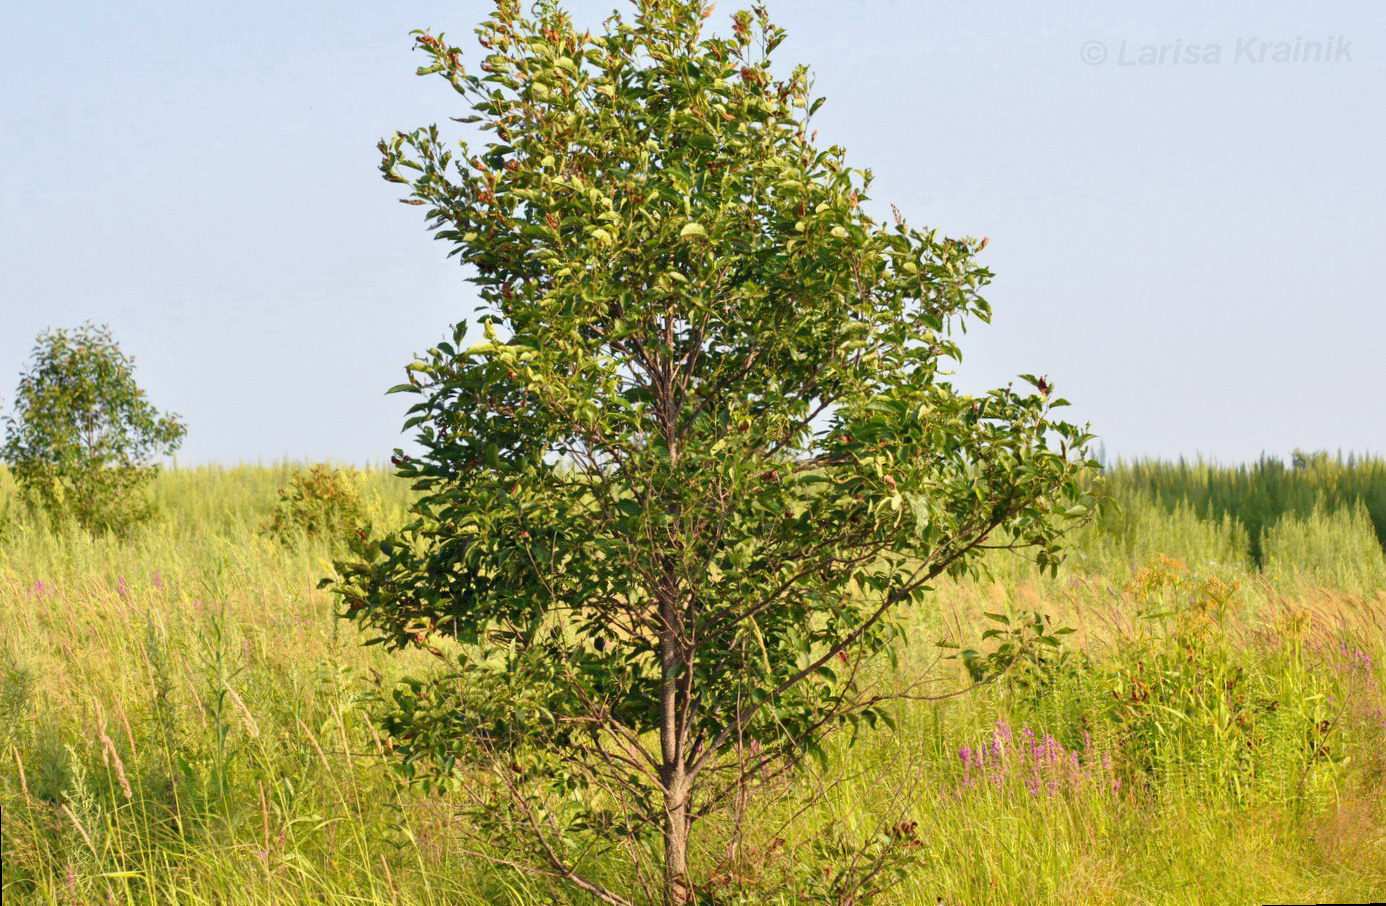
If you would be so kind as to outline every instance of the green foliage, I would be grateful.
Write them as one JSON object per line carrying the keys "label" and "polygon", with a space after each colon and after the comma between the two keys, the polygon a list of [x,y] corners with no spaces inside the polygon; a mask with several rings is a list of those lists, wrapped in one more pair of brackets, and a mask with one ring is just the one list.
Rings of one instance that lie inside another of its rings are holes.
{"label": "green foliage", "polygon": [[1061,649],[1060,637],[1073,632],[1071,628],[1051,628],[1049,616],[1036,611],[1016,615],[988,612],[983,614],[993,625],[981,633],[981,640],[998,640],[994,649],[984,654],[972,649],[963,650],[954,656],[960,660],[974,683],[988,682],[997,677],[1006,676],[1010,685],[1034,686],[1047,684],[1046,676],[1062,666],[1069,654]]}
{"label": "green foliage", "polygon": [[1286,514],[1268,528],[1264,535],[1262,547],[1266,576],[1283,582],[1302,578],[1321,585],[1357,594],[1371,595],[1386,588],[1386,552],[1377,541],[1369,514],[1364,505],[1358,504],[1331,510],[1320,503],[1307,515]]}
{"label": "green foliage", "polygon": [[1104,674],[1112,698],[1105,699],[1128,781],[1139,784],[1224,785],[1223,795],[1252,804],[1269,802],[1303,808],[1306,799],[1332,795],[1332,765],[1339,760],[1341,676],[1310,661],[1303,642],[1308,622],[1293,613],[1251,644],[1238,644],[1228,635],[1239,607],[1239,586],[1214,575],[1192,573],[1176,560],[1162,558],[1143,568],[1132,581],[1132,590],[1141,607],[1142,624]]}
{"label": "green foliage", "polygon": [[287,544],[306,538],[345,539],[365,530],[367,521],[359,489],[360,478],[354,469],[337,468],[324,464],[316,464],[294,474],[287,485],[279,490],[277,502],[263,528],[267,535]]}
{"label": "green foliage", "polygon": [[87,324],[74,330],[50,330],[38,336],[28,371],[22,374],[14,403],[14,413],[6,419],[6,440],[2,452],[27,500],[42,508],[55,523],[74,522],[87,531],[122,533],[149,516],[149,508],[141,493],[157,470],[155,458],[175,451],[187,430],[175,415],[157,413],[133,377],[133,360],[121,352],[107,328]]}
{"label": "green foliage", "polygon": [[[1062,531],[1088,514],[1084,432],[1051,416],[1063,403],[1043,377],[973,397],[947,381],[964,323],[991,316],[980,292],[991,276],[973,257],[983,244],[867,213],[870,173],[848,167],[844,149],[815,147],[808,70],[776,74],[769,55],[785,36],[760,9],[734,14],[730,37],[704,34],[702,2],[645,0],[595,33],[579,31],[556,4],[540,4],[530,19],[505,0],[476,32],[486,54],[474,72],[441,36],[418,35],[427,74],[439,74],[464,98],[487,137],[484,149],[450,148],[433,126],[382,141],[382,171],[417,203],[478,285],[485,339],[467,346],[465,325],[411,366],[397,391],[418,396],[405,427],[417,428],[422,457],[399,459],[399,472],[421,492],[412,523],[342,563],[338,590],[347,614],[392,648],[435,648],[448,673],[394,696],[391,740],[416,770],[493,775],[495,796],[477,795],[472,820],[509,832],[540,808],[558,830],[535,845],[536,869],[581,881],[563,850],[571,829],[664,840],[666,903],[685,879],[685,839],[698,818],[714,813],[763,772],[823,752],[822,737],[851,719],[878,719],[881,706],[862,683],[864,665],[897,640],[896,610],[922,600],[936,577],[967,573],[985,547],[1027,548],[1043,568],[1057,563]],[[735,766],[733,748],[759,746],[754,771]],[[626,898],[584,887],[610,903]]]}
{"label": "green foliage", "polygon": [[7,467],[0,465],[0,542],[4,541],[16,523],[18,516],[16,509],[16,491],[10,471]]}
{"label": "green foliage", "polygon": [[1078,552],[1070,563],[1074,570],[1091,574],[1118,575],[1129,574],[1157,556],[1170,556],[1205,570],[1232,573],[1253,570],[1248,532],[1244,526],[1229,514],[1214,518],[1199,513],[1189,501],[1179,500],[1168,506],[1160,504],[1147,490],[1116,485],[1127,477],[1118,467],[1107,476],[1118,506],[1107,508],[1091,523],[1082,530],[1082,536],[1075,544]]}
{"label": "green foliage", "polygon": [[1140,461],[1117,465],[1108,471],[1114,494],[1125,500],[1137,494],[1149,494],[1169,510],[1185,502],[1200,516],[1229,517],[1246,528],[1250,554],[1256,565],[1265,565],[1264,537],[1276,522],[1287,515],[1306,519],[1318,508],[1333,511],[1364,506],[1380,541],[1386,546],[1386,460],[1378,456],[1331,456],[1326,453],[1296,452],[1289,463],[1269,456],[1249,465],[1222,466],[1204,461]]}

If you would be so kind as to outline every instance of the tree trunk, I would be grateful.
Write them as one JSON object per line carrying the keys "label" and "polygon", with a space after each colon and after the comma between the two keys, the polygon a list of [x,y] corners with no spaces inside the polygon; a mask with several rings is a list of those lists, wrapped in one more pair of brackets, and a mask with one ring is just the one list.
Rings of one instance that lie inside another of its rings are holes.
{"label": "tree trunk", "polygon": [[662,674],[661,681],[661,769],[665,813],[664,842],[663,906],[681,906],[689,901],[687,894],[688,780],[682,752],[678,682],[678,672],[680,664],[678,636],[679,618],[676,597],[667,587],[661,595],[661,619],[660,648]]}
{"label": "tree trunk", "polygon": [[[676,561],[671,556],[662,563],[663,580],[658,593],[660,607],[661,707],[661,767],[665,814],[664,843],[663,906],[682,906],[691,902],[687,874],[687,856],[689,832],[689,777],[683,751],[685,715],[679,693],[679,673],[682,663],[683,624],[679,604],[679,581]],[[679,441],[676,431],[678,415],[672,388],[673,382],[672,361],[665,361],[660,405],[662,426],[671,463],[678,463]],[[669,513],[676,523],[682,510],[676,497],[670,502]],[[671,325],[666,318],[665,333],[669,336]]]}
{"label": "tree trunk", "polygon": [[684,792],[678,789],[676,799],[666,790],[665,799],[666,821],[664,830],[665,858],[663,885],[663,906],[682,906],[692,901],[688,894],[687,873],[687,851],[688,837],[687,804]]}

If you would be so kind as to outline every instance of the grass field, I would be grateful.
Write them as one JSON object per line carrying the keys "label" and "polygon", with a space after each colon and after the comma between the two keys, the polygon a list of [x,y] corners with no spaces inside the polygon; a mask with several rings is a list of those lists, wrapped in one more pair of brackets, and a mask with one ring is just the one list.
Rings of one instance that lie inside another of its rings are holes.
{"label": "grass field", "polygon": [[[777,830],[787,801],[771,794],[753,805],[770,831],[749,843],[768,870],[829,831],[860,842],[906,816],[921,825],[921,864],[885,902],[967,904],[1366,902],[1386,899],[1386,462],[1316,458],[1293,467],[1141,463],[1114,467],[1110,482],[1121,509],[1085,530],[1067,567],[1043,578],[1014,558],[994,561],[991,581],[941,585],[928,608],[913,614],[901,671],[920,669],[939,657],[938,639],[978,646],[986,612],[1036,610],[1073,629],[1065,654],[1002,682],[944,702],[901,704],[896,731],[881,730],[837,754],[831,773],[793,779],[822,787],[821,802]],[[259,532],[288,466],[169,470],[155,484],[156,519],[126,541],[55,535],[11,506],[0,539],[0,802],[3,806],[3,887],[6,904],[546,904],[587,902],[528,878],[476,864],[455,851],[448,803],[398,783],[360,700],[368,676],[430,669],[423,661],[363,648],[315,582],[330,572],[331,548],[318,542],[286,547]],[[378,524],[401,518],[409,493],[394,478],[373,471],[364,476],[366,503]],[[932,672],[940,692],[961,682],[957,661],[942,661]],[[615,859],[591,871],[613,877],[624,869]],[[0,509],[12,490],[0,472]]]}

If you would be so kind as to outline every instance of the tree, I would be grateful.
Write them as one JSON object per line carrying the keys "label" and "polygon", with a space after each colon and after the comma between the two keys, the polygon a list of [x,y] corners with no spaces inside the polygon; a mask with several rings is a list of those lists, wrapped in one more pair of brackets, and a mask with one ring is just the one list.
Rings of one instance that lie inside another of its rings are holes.
{"label": "tree", "polygon": [[132,359],[121,352],[107,327],[88,324],[72,330],[51,330],[38,335],[28,372],[22,373],[11,415],[6,418],[6,438],[2,453],[25,497],[45,510],[56,524],[71,520],[89,531],[122,533],[149,514],[149,507],[139,493],[157,471],[156,457],[174,452],[187,430],[176,415],[158,413],[134,379]]}
{"label": "tree", "polygon": [[[776,77],[768,57],[785,36],[759,8],[733,16],[730,37],[703,33],[709,9],[689,0],[637,0],[630,19],[613,14],[600,34],[579,31],[555,3],[540,3],[528,18],[513,0],[501,0],[476,33],[486,54],[475,72],[443,36],[415,33],[427,65],[467,100],[485,147],[449,147],[434,125],[380,142],[384,177],[403,185],[479,288],[483,340],[467,346],[467,324],[411,365],[397,391],[417,395],[405,428],[417,428],[422,455],[394,460],[421,493],[409,524],[338,566],[342,610],[390,648],[427,648],[448,665],[442,674],[407,680],[387,695],[383,725],[409,773],[457,789],[470,810],[478,855],[575,885],[609,904],[635,901],[615,884],[640,884],[667,904],[692,901],[707,881],[690,873],[690,842],[699,823],[763,780],[823,755],[822,740],[834,728],[888,717],[868,667],[897,637],[896,611],[923,599],[935,577],[975,569],[983,548],[1028,547],[1042,566],[1055,564],[1064,526],[1086,514],[1084,432],[1050,416],[1057,400],[1044,379],[971,397],[946,380],[964,318],[989,319],[977,243],[867,214],[870,173],[848,168],[843,149],[815,147],[807,69]],[[619,841],[630,848],[636,880],[602,881],[585,868],[587,854]],[[660,877],[641,875],[640,855],[651,840],[662,852]],[[487,847],[495,840],[524,841],[519,854]]]}

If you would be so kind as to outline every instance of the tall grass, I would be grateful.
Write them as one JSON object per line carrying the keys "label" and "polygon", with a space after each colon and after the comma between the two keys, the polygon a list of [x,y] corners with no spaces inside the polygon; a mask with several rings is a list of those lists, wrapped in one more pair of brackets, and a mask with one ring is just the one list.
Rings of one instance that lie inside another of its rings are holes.
{"label": "tall grass", "polygon": [[[1386,583],[1364,496],[1334,498],[1316,491],[1313,505],[1253,526],[1236,510],[1141,487],[1116,471],[1121,510],[1084,531],[1070,566],[1054,578],[1038,577],[1020,561],[996,561],[993,581],[942,585],[928,608],[912,614],[900,682],[936,663],[938,639],[979,646],[987,612],[1037,610],[1074,629],[1067,652],[963,697],[899,705],[896,730],[871,732],[852,748],[841,739],[830,773],[806,771],[751,803],[767,833],[747,842],[768,877],[813,841],[835,835],[859,844],[903,816],[921,822],[921,861],[886,901],[904,904],[1362,902],[1383,899],[1386,877]],[[478,864],[459,853],[447,797],[424,794],[398,781],[359,698],[370,677],[431,669],[424,661],[364,647],[314,585],[330,571],[331,545],[309,540],[290,547],[260,531],[292,466],[170,470],[153,487],[158,517],[126,541],[57,534],[25,514],[11,512],[0,547],[0,785],[5,900],[25,904],[539,904],[588,902],[542,882]],[[364,477],[369,515],[381,525],[402,518],[409,491],[381,472]],[[955,661],[931,669],[927,688],[945,691],[963,682]],[[826,793],[804,812],[798,790]],[[615,859],[593,869],[617,877],[624,867]]]}

